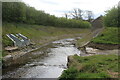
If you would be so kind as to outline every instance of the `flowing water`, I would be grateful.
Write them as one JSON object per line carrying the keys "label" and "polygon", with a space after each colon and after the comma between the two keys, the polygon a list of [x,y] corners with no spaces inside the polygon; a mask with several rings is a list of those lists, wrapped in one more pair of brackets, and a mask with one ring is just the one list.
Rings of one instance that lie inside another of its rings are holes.
{"label": "flowing water", "polygon": [[[57,41],[55,41],[46,46],[45,48],[40,50],[36,52],[31,53],[30,55],[20,59],[16,60],[16,62],[22,62],[26,61],[28,62],[23,65],[18,67],[17,66],[13,69],[10,70],[10,69],[5,72],[5,74],[3,74],[3,78],[57,78],[63,73],[61,72],[67,68],[67,58],[69,55],[73,55],[75,54],[80,55],[80,52],[76,47],[75,48],[73,43],[77,40],[74,38],[70,38],[68,39],[64,39]],[[37,55],[38,57],[37,58],[33,58],[33,55]],[[39,56],[41,54],[45,54],[44,56],[40,57]],[[27,59],[25,58],[29,59],[28,61],[24,59]]]}
{"label": "flowing water", "polygon": [[78,37],[78,38],[74,38],[64,39],[57,41],[55,41],[39,49],[39,50],[35,52],[28,53],[25,55],[20,57],[20,58],[12,60],[14,61],[10,61],[7,63],[11,63],[15,64],[15,65],[7,67],[8,68],[3,68],[3,73],[2,77],[5,78],[55,78],[57,79],[67,67],[67,61],[68,63],[67,58],[68,56],[76,54],[81,56],[85,56],[94,55],[94,53],[97,54],[114,54],[112,53],[117,54],[118,52],[118,50],[101,50],[89,48],[86,48],[86,51],[87,49],[89,53],[93,53],[91,54],[86,54],[77,49],[74,45],[74,43],[76,40],[77,39],[81,37]]}

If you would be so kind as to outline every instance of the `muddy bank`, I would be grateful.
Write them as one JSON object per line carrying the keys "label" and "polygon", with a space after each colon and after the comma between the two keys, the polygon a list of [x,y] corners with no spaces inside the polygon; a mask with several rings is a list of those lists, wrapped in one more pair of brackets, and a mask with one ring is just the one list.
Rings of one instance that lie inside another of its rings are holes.
{"label": "muddy bank", "polygon": [[73,65],[76,66],[77,61],[76,63],[75,59],[73,59],[74,54],[73,56],[68,56],[67,59],[68,63],[67,61],[67,68],[68,68]]}
{"label": "muddy bank", "polygon": [[81,52],[80,56],[89,56],[93,55],[104,54],[104,55],[109,54],[118,54],[118,53],[120,50],[120,45],[114,44],[99,44],[90,42],[86,44],[83,46],[77,48],[80,50],[81,50]]}
{"label": "muddy bank", "polygon": [[120,44],[108,44],[96,43],[91,42],[89,43],[85,46],[90,47],[97,49],[103,50],[107,50],[120,49]]}

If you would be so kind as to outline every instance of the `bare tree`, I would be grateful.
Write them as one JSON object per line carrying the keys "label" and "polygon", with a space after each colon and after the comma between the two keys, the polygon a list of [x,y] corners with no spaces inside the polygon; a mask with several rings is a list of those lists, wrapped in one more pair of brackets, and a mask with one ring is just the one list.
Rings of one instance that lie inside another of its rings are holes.
{"label": "bare tree", "polygon": [[84,11],[78,8],[74,8],[71,12],[70,10],[69,12],[64,14],[66,18],[66,19],[70,18],[78,20],[83,20],[84,18],[88,18],[87,19],[89,22],[94,18],[93,13],[93,12],[88,10]]}
{"label": "bare tree", "polygon": [[93,12],[92,11],[88,11],[87,9],[86,14],[86,18],[87,18],[89,22],[94,18]]}
{"label": "bare tree", "polygon": [[84,19],[82,18],[84,14],[84,12],[80,9],[78,9],[78,13],[79,19]]}
{"label": "bare tree", "polygon": [[76,20],[82,19],[83,13],[83,11],[82,10],[78,8],[74,8],[73,10],[69,12],[70,14],[73,18],[74,19],[78,19]]}
{"label": "bare tree", "polygon": [[68,14],[66,13],[64,14],[66,19],[68,19]]}

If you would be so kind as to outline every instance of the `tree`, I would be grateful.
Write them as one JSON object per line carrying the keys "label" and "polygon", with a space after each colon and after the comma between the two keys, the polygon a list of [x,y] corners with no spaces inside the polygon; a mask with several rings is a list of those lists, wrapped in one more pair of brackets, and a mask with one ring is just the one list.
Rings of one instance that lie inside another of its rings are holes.
{"label": "tree", "polygon": [[93,21],[94,15],[93,17],[93,12],[88,10],[86,11],[86,15],[85,15],[88,21],[91,22],[92,19]]}
{"label": "tree", "polygon": [[74,27],[79,28],[89,28],[91,26],[90,23],[80,20],[82,19],[82,10],[78,9],[75,9],[70,13],[73,17],[75,19],[67,19],[67,16],[68,18],[69,14],[66,14],[66,18],[65,18],[61,17],[63,18],[56,17],[53,15],[48,14],[43,11],[39,10],[37,10],[33,7],[28,6],[25,4],[21,2],[12,2],[10,3],[7,2],[3,3],[2,7],[3,13],[2,11],[3,17],[2,15],[3,19],[3,22],[12,22],[32,24],[43,25],[48,26],[63,27],[67,27],[72,28],[70,27],[76,28]]}
{"label": "tree", "polygon": [[82,19],[83,13],[83,11],[81,9],[77,8],[73,9],[71,12],[70,10],[70,15],[71,15],[73,19],[80,20],[81,19],[82,21],[83,17]]}
{"label": "tree", "polygon": [[65,13],[65,18],[68,19],[68,15],[69,14]]}
{"label": "tree", "polygon": [[120,2],[119,0],[118,7],[118,27],[120,27]]}
{"label": "tree", "polygon": [[104,17],[104,22],[105,26],[110,27],[119,27],[118,22],[118,21],[120,17],[119,18],[120,14],[118,12],[118,10],[119,12],[118,7],[114,7],[110,9],[111,10],[106,11],[106,13]]}
{"label": "tree", "polygon": [[2,8],[3,12],[2,11],[3,16],[2,14],[3,21],[14,22],[12,21],[17,22],[24,22],[26,19],[26,13],[25,15],[26,11],[26,5],[24,3],[20,2],[9,2],[11,3],[7,2],[3,2],[2,4]]}
{"label": "tree", "polygon": [[71,12],[70,10],[69,13],[65,13],[65,17],[68,18],[69,17],[73,19],[79,20],[83,20],[84,18],[88,18],[87,19],[90,23],[91,19],[92,21],[94,17],[93,12],[88,10],[84,11],[78,8],[74,8]]}

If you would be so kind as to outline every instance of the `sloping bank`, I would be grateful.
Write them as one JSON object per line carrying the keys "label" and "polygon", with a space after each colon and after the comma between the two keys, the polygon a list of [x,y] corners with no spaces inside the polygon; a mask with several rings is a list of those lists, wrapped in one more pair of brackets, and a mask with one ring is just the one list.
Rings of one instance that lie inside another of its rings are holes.
{"label": "sloping bank", "polygon": [[[100,79],[105,78],[111,78],[112,80],[116,80],[116,77],[117,79],[119,74],[118,65],[119,65],[118,62],[118,52],[115,53],[113,53],[108,55],[98,54],[100,55],[84,56],[85,57],[81,56],[76,56],[78,55],[70,56],[68,58],[68,69],[64,71],[60,78],[62,80],[63,78],[63,80],[67,79],[65,80],[71,79],[71,78],[75,80],[79,80],[81,78],[102,78]],[[89,37],[92,36],[92,32],[91,34],[87,34],[85,38],[80,40],[79,39],[76,46],[82,51],[83,48],[90,47],[97,49],[106,50],[118,49],[118,50],[120,49],[119,46],[120,45],[118,37],[119,36],[118,33],[118,28],[105,28],[98,36],[92,39],[92,38]],[[90,53],[85,53],[88,54]],[[89,41],[90,40],[92,41]],[[82,42],[83,41],[85,42]]]}
{"label": "sloping bank", "polygon": [[95,38],[92,39],[92,40],[87,46],[99,49],[106,50],[106,49],[109,50],[116,49],[120,49],[120,41],[119,40],[120,36],[118,32],[119,28],[113,27],[108,27],[104,29],[102,33]]}
{"label": "sloping bank", "polygon": [[[73,28],[62,28],[58,27],[46,26],[36,25],[32,25],[17,23],[3,23],[3,36],[2,34],[3,38],[3,53],[2,53],[4,58],[2,59],[5,61],[9,61],[8,64],[11,60],[8,59],[12,59],[12,60],[22,56],[29,52],[35,51],[44,46],[48,44],[53,41],[66,38],[75,37],[79,37],[83,36],[87,33],[91,31],[89,29]],[[13,42],[5,35],[8,34],[10,33],[14,34],[19,33],[20,33],[26,36],[30,39],[32,40],[30,41],[36,44],[31,47],[24,48],[24,49],[11,52],[5,51],[4,49],[5,47],[13,45]]]}
{"label": "sloping bank", "polygon": [[113,54],[110,55],[101,55],[87,56],[83,57],[75,55],[73,56],[69,56],[68,59],[68,69],[64,71],[60,78],[60,80],[90,80],[88,79],[93,80],[97,80],[94,78],[101,78],[98,80],[106,80],[102,78],[115,78],[113,79],[109,79],[112,80],[116,80],[116,79],[118,76],[118,56],[116,55],[111,55]]}
{"label": "sloping bank", "polygon": [[[95,49],[106,50],[120,49],[120,43],[119,39],[120,35],[119,36],[118,31],[119,29],[115,27],[106,27],[108,28],[100,29],[102,30],[98,29],[92,33],[92,31],[90,35],[90,33],[87,35],[82,39],[77,41],[76,45],[78,48],[79,49],[83,48],[84,47],[91,47]],[[98,37],[93,37],[96,36]]]}

